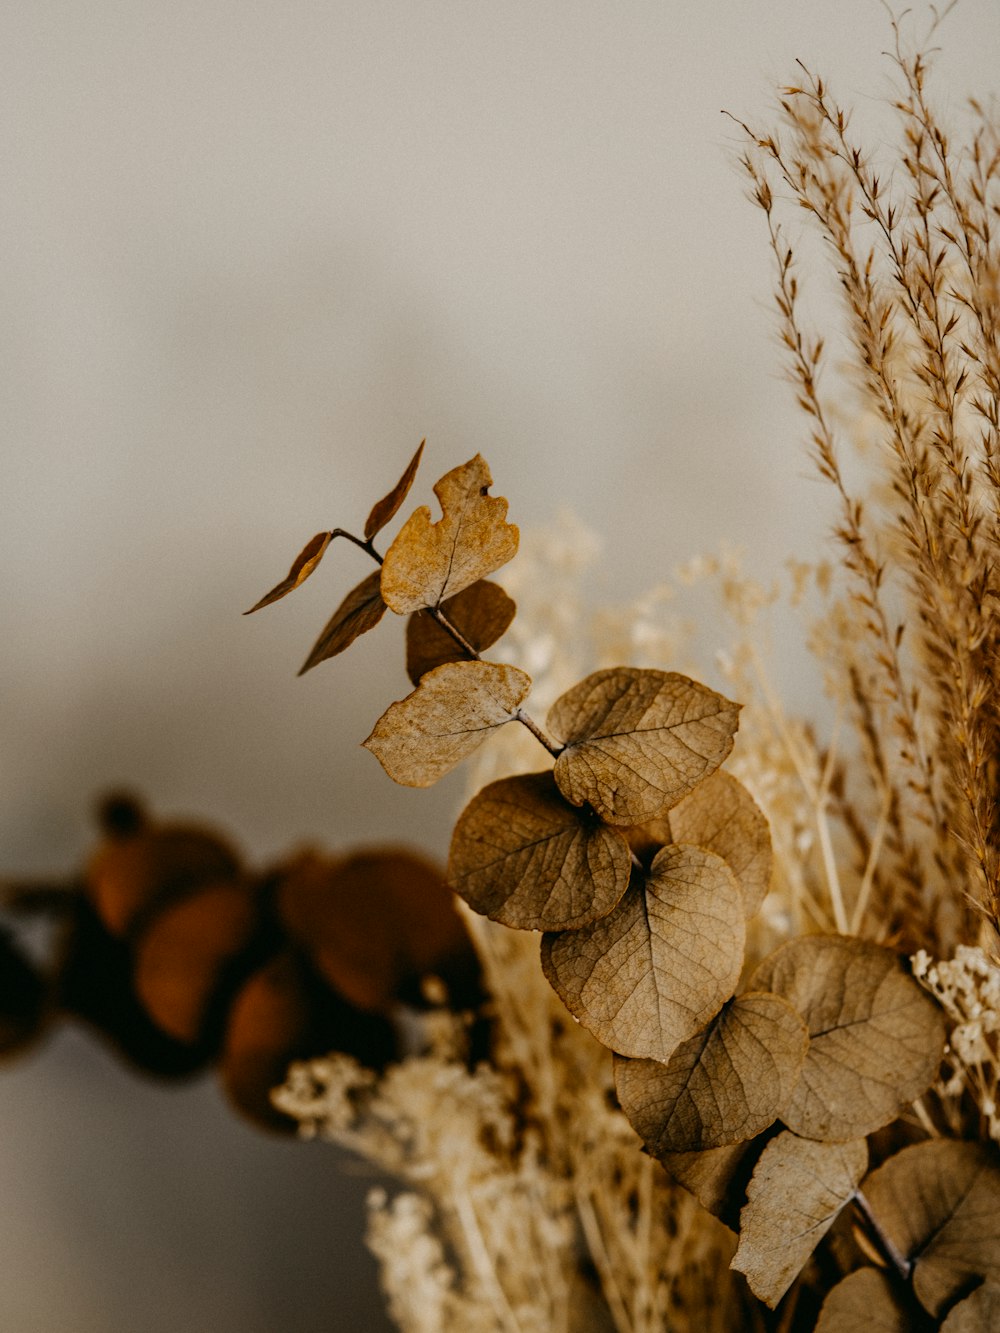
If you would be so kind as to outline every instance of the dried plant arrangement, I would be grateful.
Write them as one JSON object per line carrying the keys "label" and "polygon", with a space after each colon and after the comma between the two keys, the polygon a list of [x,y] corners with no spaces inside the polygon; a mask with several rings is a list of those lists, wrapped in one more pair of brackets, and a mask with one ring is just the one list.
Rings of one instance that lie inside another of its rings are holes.
{"label": "dried plant arrangement", "polygon": [[[817,468],[839,504],[834,564],[793,572],[828,598],[814,645],[837,716],[828,738],[784,710],[754,637],[769,599],[727,556],[688,568],[676,584],[713,582],[735,622],[723,669],[737,703],[678,668],[686,651],[666,586],[586,627],[574,593],[588,538],[570,528],[494,581],[519,550],[519,534],[478,453],[433,485],[440,514],[420,505],[379,548],[415,484],[424,445],[357,533],[337,527],[315,535],[254,612],[299,588],[339,540],[365,551],[375,568],[342,599],[301,670],[337,657],[391,613],[405,617],[409,695],[386,708],[364,743],[395,783],[425,788],[468,759],[474,778],[442,871],[404,851],[300,855],[258,872],[207,830],[158,823],[124,797],[106,803],[104,843],[81,874],[62,886],[12,886],[9,912],[55,912],[61,924],[47,974],[4,935],[4,1049],[18,1050],[60,1012],[86,1016],[143,1066],[174,1075],[214,1062],[234,1103],[261,1123],[339,1142],[397,1178],[398,1189],[372,1191],[368,1229],[393,1319],[405,1333],[652,1333],[656,1330],[987,1330],[1000,1326],[1000,759],[1000,584],[1000,133],[989,113],[974,103],[968,136],[957,142],[941,125],[928,92],[927,43],[911,55],[894,25],[899,149],[883,161],[866,150],[825,82],[806,70],[782,92],[776,128],[746,126],[741,161],[773,251],[780,339]],[[812,330],[804,313],[792,216],[820,236],[842,298],[843,328]]]}

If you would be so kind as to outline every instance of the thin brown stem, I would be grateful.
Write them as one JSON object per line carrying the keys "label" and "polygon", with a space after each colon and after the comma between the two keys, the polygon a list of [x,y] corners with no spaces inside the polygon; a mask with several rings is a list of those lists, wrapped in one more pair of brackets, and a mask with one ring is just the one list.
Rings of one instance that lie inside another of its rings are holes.
{"label": "thin brown stem", "polygon": [[908,1282],[912,1267],[911,1262],[902,1254],[880,1226],[872,1211],[871,1207],[863,1192],[859,1190],[854,1195],[853,1202],[865,1221],[866,1227],[877,1247],[891,1266],[898,1277],[904,1282]]}

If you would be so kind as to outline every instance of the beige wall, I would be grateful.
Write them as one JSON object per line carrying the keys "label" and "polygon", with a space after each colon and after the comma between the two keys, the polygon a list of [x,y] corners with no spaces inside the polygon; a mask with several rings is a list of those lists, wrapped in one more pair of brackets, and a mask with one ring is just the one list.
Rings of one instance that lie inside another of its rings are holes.
{"label": "beige wall", "polygon": [[[394,836],[442,850],[461,780],[426,794],[394,789],[357,744],[389,699],[403,692],[397,627],[299,682],[293,673],[345,587],[367,572],[359,553],[338,548],[307,589],[251,621],[237,614],[280,576],[303,540],[329,523],[357,524],[426,434],[426,482],[481,449],[522,525],[538,525],[564,503],[607,537],[606,592],[635,593],[678,561],[730,538],[766,576],[789,554],[814,554],[827,511],[805,464],[770,333],[766,245],[731,158],[739,139],[719,108],[759,117],[797,55],[827,71],[867,122],[879,122],[888,21],[877,0],[707,0],[447,2],[52,0],[9,1],[0,7],[3,465],[0,522],[3,711],[0,816],[5,870],[60,869],[83,854],[91,795],[111,783],[135,783],[160,809],[208,814],[263,858],[309,836],[335,844]],[[375,1328],[331,1296],[357,1277],[358,1188],[340,1188],[330,1152],[272,1148],[230,1122],[209,1088],[171,1095],[136,1084],[85,1041],[69,1039],[0,1080],[0,1328],[145,1333],[187,1328],[223,1333]],[[964,92],[989,93],[1000,37],[996,0],[964,0],[944,31],[941,90],[957,115]],[[313,1281],[316,1291],[282,1319],[288,1288]]]}

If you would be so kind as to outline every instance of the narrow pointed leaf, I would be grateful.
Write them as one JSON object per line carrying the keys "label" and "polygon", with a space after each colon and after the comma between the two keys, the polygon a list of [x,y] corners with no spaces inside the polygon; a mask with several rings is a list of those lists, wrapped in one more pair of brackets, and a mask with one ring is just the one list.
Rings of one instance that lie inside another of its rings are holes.
{"label": "narrow pointed leaf", "polygon": [[382,569],[382,594],[389,608],[400,614],[440,605],[442,601],[496,570],[512,558],[518,547],[518,528],[506,522],[507,500],[487,495],[492,479],[486,461],[479,455],[445,475],[433,488],[442,508],[442,519],[432,522],[430,509],[425,506],[416,510],[406,522],[387,551]]}
{"label": "narrow pointed leaf", "polygon": [[320,562],[332,538],[332,532],[322,532],[315,535],[306,545],[294,561],[288,575],[244,614],[250,614],[282,598],[299,586],[312,574]]}
{"label": "narrow pointed leaf", "polygon": [[[516,609],[515,603],[499,585],[486,580],[479,580],[442,604],[439,610],[477,652],[483,652],[499,639],[513,620]],[[450,634],[437,623],[427,611],[417,611],[408,618],[406,634],[407,672],[414,686],[430,670],[449,661],[468,660],[468,655]]]}
{"label": "narrow pointed leaf", "polygon": [[382,618],[386,609],[380,590],[380,574],[377,569],[348,594],[322,632],[298,674],[302,675],[320,663],[345,651],[356,639],[376,626]]}
{"label": "narrow pointed leaf", "polygon": [[659,852],[648,875],[638,871],[617,908],[590,927],[543,936],[542,959],[544,974],[572,1014],[605,1045],[622,1055],[666,1061],[678,1046],[705,1026],[733,993],[741,971],[745,940],[742,896],[731,870],[718,856],[699,848],[672,845]]}
{"label": "narrow pointed leaf", "polygon": [[391,778],[402,785],[421,787],[431,786],[477,748],[491,731],[512,720],[531,688],[529,675],[512,666],[473,661],[443,665],[424,675],[417,689],[400,702],[392,704],[363,743],[377,757]]}
{"label": "narrow pointed leaf", "polygon": [[396,514],[408,495],[416,475],[426,440],[422,440],[418,448],[403,474],[391,491],[374,505],[365,524],[364,535],[366,541],[371,541]]}
{"label": "narrow pointed leaf", "polygon": [[693,1152],[736,1144],[756,1136],[774,1122],[791,1094],[804,1060],[808,1040],[804,1022],[786,1001],[774,995],[751,993],[732,999],[704,1029],[679,1045],[665,1065],[655,1060],[614,1059],[615,1082],[622,1109],[650,1152],[659,1159],[669,1152]]}
{"label": "narrow pointed leaf", "polygon": [[549,771],[504,779],[488,785],[467,806],[456,824],[449,854],[448,879],[453,889],[476,911],[513,928],[533,930],[569,930],[585,926],[612,911],[628,887],[631,865],[629,847],[620,833],[565,802]]}
{"label": "narrow pointed leaf", "polygon": [[548,728],[566,744],[553,770],[561,791],[574,804],[588,803],[609,823],[633,826],[657,818],[681,800],[716,769],[731,751],[740,706],[680,674],[624,667],[603,670],[590,675],[559,698],[548,713]]}
{"label": "narrow pointed leaf", "polygon": [[824,1303],[814,1333],[880,1333],[913,1333],[913,1324],[909,1312],[897,1295],[897,1291],[890,1279],[883,1273],[873,1268],[862,1268],[852,1273],[832,1288]]}
{"label": "narrow pointed leaf", "polygon": [[867,1143],[863,1138],[840,1144],[828,1144],[800,1138],[786,1131],[773,1140],[764,1150],[747,1189],[747,1204],[742,1208],[739,1245],[731,1267],[745,1275],[753,1292],[772,1309],[777,1305],[845,1205],[853,1198],[868,1165]]}
{"label": "narrow pointed leaf", "polygon": [[871,1133],[889,1123],[930,1085],[938,1070],[944,1049],[945,1031],[941,1009],[908,973],[900,957],[890,949],[849,937],[829,935],[791,940],[763,962],[751,978],[750,987],[783,995],[805,1019],[811,1039],[801,1077],[781,1118],[790,1130],[807,1138],[842,1141]]}
{"label": "narrow pointed leaf", "polygon": [[667,817],[673,841],[701,846],[723,857],[733,870],[743,892],[747,917],[754,915],[763,901],[770,881],[772,861],[770,833],[766,819],[745,787],[729,773],[719,770],[698,785],[692,793],[671,809]]}

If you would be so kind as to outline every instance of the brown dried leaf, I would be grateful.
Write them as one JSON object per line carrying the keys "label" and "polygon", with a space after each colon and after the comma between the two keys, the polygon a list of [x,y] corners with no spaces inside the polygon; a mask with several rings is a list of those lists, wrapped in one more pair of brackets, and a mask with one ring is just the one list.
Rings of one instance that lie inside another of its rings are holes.
{"label": "brown dried leaf", "polygon": [[902,1255],[914,1261],[913,1290],[929,1313],[939,1318],[948,1304],[977,1278],[1000,1283],[1000,1170],[993,1149],[977,1143],[935,1139],[903,1148],[869,1176],[863,1191],[879,1226]]}
{"label": "brown dried leaf", "polygon": [[616,1056],[614,1063],[615,1082],[622,1109],[650,1152],[659,1159],[669,1152],[685,1153],[729,1146],[750,1139],[771,1125],[783,1109],[802,1068],[808,1042],[804,1021],[786,1001],[774,995],[750,992],[729,1001],[707,1027],[679,1045],[665,1065],[655,1060],[628,1060]]}
{"label": "brown dried leaf", "polygon": [[251,614],[282,598],[299,586],[313,573],[323,556],[333,536],[332,531],[317,533],[306,545],[296,558],[287,576],[244,614]]}
{"label": "brown dried leaf", "polygon": [[396,514],[409,493],[416,475],[426,440],[422,440],[418,448],[403,474],[391,491],[374,505],[365,524],[364,533],[365,540],[370,542]]}
{"label": "brown dried leaf", "polygon": [[300,676],[321,662],[340,654],[360,636],[375,627],[383,617],[386,607],[381,595],[380,571],[376,570],[348,594],[322,632],[298,674]]}
{"label": "brown dried leaf", "polygon": [[582,929],[544,935],[541,948],[544,974],[572,1014],[605,1045],[622,1055],[664,1061],[717,1014],[737,985],[743,961],[745,935],[742,896],[731,870],[718,856],[699,848],[672,845],[659,852],[648,874],[636,872],[622,900],[610,914]]}
{"label": "brown dried leaf", "polygon": [[492,479],[486,462],[478,453],[472,460],[446,474],[433,488],[442,508],[442,519],[433,524],[429,507],[421,506],[410,516],[387,551],[382,569],[382,594],[388,606],[400,615],[439,604],[511,560],[518,547],[518,527],[506,523],[507,500],[486,494]]}
{"label": "brown dried leaf", "polygon": [[963,1300],[953,1308],[941,1326],[941,1333],[995,1333],[1000,1327],[1000,1286],[987,1283],[981,1286],[967,1298]]}
{"label": "brown dried leaf", "polygon": [[747,1204],[742,1208],[739,1244],[731,1268],[745,1274],[753,1292],[772,1309],[777,1305],[845,1205],[853,1198],[868,1165],[868,1150],[864,1138],[841,1144],[817,1143],[785,1131],[765,1147],[747,1189]]}
{"label": "brown dried leaf", "polygon": [[561,696],[548,713],[548,728],[566,744],[553,770],[561,791],[575,805],[589,804],[609,823],[634,826],[655,819],[682,799],[719,766],[731,750],[740,707],[683,675],[636,668],[611,668],[593,673]]}
{"label": "brown dried leaf", "polygon": [[629,883],[631,860],[627,842],[620,833],[564,801],[549,771],[499,780],[487,786],[466,806],[455,827],[449,856],[448,879],[453,889],[476,911],[517,930],[573,930],[608,914],[621,899]]}
{"label": "brown dried leaf", "polygon": [[686,1153],[665,1153],[660,1160],[675,1181],[691,1192],[703,1207],[732,1230],[737,1229],[740,1209],[751,1172],[762,1146],[762,1138],[725,1147]]}
{"label": "brown dried leaf", "polygon": [[[486,580],[480,580],[442,603],[440,610],[448,620],[478,652],[483,652],[499,639],[513,620],[516,610],[515,603],[499,585]],[[467,660],[468,656],[451,635],[438,624],[427,611],[417,611],[409,617],[406,630],[407,672],[413,684],[417,685],[424,674],[440,665],[457,660]]]}
{"label": "brown dried leaf", "polygon": [[790,940],[761,964],[751,979],[750,987],[782,994],[805,1019],[811,1039],[802,1074],[782,1117],[789,1129],[806,1138],[841,1141],[866,1135],[889,1123],[931,1084],[940,1064],[946,1031],[940,1007],[912,978],[895,951],[850,937],[830,935]]}
{"label": "brown dried leaf", "polygon": [[897,1297],[896,1290],[888,1277],[874,1268],[862,1268],[852,1273],[832,1288],[825,1300],[814,1333],[858,1333],[861,1329],[868,1333],[912,1333],[913,1327],[909,1313]]}
{"label": "brown dried leaf", "polygon": [[512,720],[530,690],[530,676],[513,666],[474,661],[442,665],[425,675],[416,689],[402,701],[392,704],[379,720],[363,745],[376,755],[388,775],[402,785],[421,787],[432,785],[477,748],[491,730]]}
{"label": "brown dried leaf", "polygon": [[745,787],[729,773],[719,770],[699,784],[692,793],[671,809],[667,817],[673,841],[701,846],[723,857],[733,870],[744,894],[745,910],[748,918],[757,912],[767,892],[770,880],[772,860],[770,835],[767,820]]}

